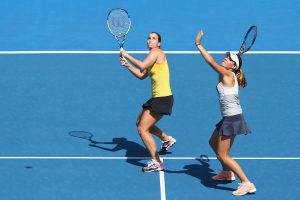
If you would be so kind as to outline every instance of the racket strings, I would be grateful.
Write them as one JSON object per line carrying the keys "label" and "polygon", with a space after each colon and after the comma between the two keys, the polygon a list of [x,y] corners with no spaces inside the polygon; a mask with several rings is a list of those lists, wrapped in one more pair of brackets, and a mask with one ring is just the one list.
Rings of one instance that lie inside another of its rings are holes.
{"label": "racket strings", "polygon": [[116,9],[116,10],[111,11],[109,15],[108,16],[108,21],[107,19],[109,29],[116,37],[125,39],[124,37],[128,32],[130,28],[131,22],[129,17],[126,11],[120,9]]}
{"label": "racket strings", "polygon": [[256,39],[257,32],[257,28],[256,26],[252,26],[248,31],[245,37],[238,54],[240,55],[248,51],[253,45]]}
{"label": "racket strings", "polygon": [[255,33],[254,30],[250,32],[249,31],[249,35],[248,33],[246,40],[245,41],[245,47],[246,49],[250,47],[254,42],[255,37]]}

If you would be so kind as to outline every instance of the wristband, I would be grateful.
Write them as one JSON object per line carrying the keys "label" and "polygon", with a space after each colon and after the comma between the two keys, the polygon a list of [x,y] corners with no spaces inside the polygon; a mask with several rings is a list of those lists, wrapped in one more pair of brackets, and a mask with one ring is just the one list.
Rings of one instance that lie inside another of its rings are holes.
{"label": "wristband", "polygon": [[200,43],[195,43],[196,46],[200,45]]}

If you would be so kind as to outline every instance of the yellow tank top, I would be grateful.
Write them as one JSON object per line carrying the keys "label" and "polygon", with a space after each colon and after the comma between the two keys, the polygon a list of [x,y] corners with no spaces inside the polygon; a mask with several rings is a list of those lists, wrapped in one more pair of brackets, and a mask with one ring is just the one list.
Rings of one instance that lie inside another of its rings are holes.
{"label": "yellow tank top", "polygon": [[161,64],[155,63],[152,67],[148,68],[148,73],[151,78],[152,86],[152,97],[160,97],[173,95],[170,87],[170,80],[169,69],[167,61],[164,61],[166,62]]}

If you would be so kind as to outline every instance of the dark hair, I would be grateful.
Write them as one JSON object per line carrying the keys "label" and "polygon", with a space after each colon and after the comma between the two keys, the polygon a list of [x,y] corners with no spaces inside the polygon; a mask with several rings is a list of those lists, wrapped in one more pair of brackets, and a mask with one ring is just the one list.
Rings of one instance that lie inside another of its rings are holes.
{"label": "dark hair", "polygon": [[158,37],[158,41],[161,42],[161,35],[159,33],[155,32],[150,32],[156,34]]}

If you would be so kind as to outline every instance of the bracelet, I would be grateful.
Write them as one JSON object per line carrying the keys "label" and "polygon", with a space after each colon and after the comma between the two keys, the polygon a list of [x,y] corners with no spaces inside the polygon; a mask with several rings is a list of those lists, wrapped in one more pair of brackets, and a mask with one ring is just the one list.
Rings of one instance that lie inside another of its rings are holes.
{"label": "bracelet", "polygon": [[195,43],[196,46],[200,45],[200,43]]}

